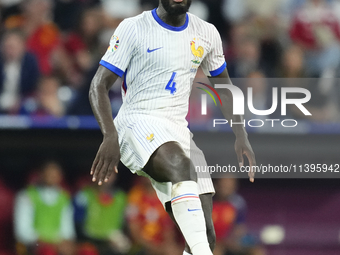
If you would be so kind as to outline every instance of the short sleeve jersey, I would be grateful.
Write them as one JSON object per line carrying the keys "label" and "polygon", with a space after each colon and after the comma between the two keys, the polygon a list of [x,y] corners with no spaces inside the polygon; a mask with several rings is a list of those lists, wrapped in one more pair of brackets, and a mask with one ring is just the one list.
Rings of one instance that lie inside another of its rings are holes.
{"label": "short sleeve jersey", "polygon": [[110,40],[110,44],[100,64],[125,79],[122,86],[123,104],[117,118],[131,119],[131,116],[146,115],[168,118],[175,122],[183,122],[188,112],[189,97],[191,92],[192,82],[196,75],[198,67],[202,67],[205,74],[213,77],[222,73],[226,67],[221,38],[217,29],[212,25],[187,12],[185,25],[179,27],[174,27],[165,23],[159,18],[155,9],[143,13],[135,17],[126,19],[118,26]]}

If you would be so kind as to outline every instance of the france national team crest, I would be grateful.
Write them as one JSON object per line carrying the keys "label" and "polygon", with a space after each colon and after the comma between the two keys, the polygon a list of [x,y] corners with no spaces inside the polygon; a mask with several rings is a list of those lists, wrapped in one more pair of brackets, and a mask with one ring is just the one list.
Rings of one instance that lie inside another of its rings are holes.
{"label": "france national team crest", "polygon": [[191,41],[191,51],[194,56],[194,59],[192,61],[194,64],[199,65],[201,62],[202,57],[203,59],[204,52],[204,48],[201,46],[197,46],[197,42],[200,40],[195,38]]}
{"label": "france national team crest", "polygon": [[114,52],[118,49],[119,45],[119,37],[115,35],[114,34],[111,38],[110,42],[110,46],[109,46],[108,50],[112,50],[110,51]]}
{"label": "france national team crest", "polygon": [[191,51],[194,57],[194,59],[190,61],[193,63],[193,64],[191,68],[191,72],[192,72],[196,73],[199,66],[202,60],[204,53],[204,49],[203,47],[198,45],[199,38],[195,38],[190,42],[191,46]]}

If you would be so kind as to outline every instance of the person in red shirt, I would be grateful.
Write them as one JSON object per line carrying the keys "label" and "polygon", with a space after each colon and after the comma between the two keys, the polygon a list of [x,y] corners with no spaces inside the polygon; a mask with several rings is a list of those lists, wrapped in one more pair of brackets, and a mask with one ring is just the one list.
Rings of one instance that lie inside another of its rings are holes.
{"label": "person in red shirt", "polygon": [[290,30],[290,34],[292,41],[304,49],[306,55],[306,59],[309,75],[320,75],[325,71],[337,68],[340,63],[339,59],[340,57],[340,48],[339,44],[340,38],[340,24],[333,10],[325,0],[308,0],[302,8],[298,11],[293,20]]}
{"label": "person in red shirt", "polygon": [[62,43],[62,36],[56,24],[52,20],[52,14],[53,0],[25,0],[22,5],[22,14],[10,16],[6,19],[4,24],[6,29],[20,29],[25,34],[27,50],[32,53],[37,57],[39,68],[42,75],[49,75],[57,73],[68,83],[72,83],[74,71],[70,57],[67,55]]}
{"label": "person in red shirt", "polygon": [[63,45],[72,63],[73,67],[75,71],[75,75],[81,84],[86,73],[98,62],[101,57],[103,49],[101,46],[99,38],[104,26],[103,25],[103,19],[102,14],[100,10],[95,8],[85,10],[82,14],[78,25],[76,29],[68,34],[63,41]]}
{"label": "person in red shirt", "polygon": [[27,39],[26,43],[27,49],[37,57],[40,69],[43,74],[50,74],[52,70],[52,53],[60,45],[60,35],[59,30],[55,24],[50,19],[52,4],[51,0],[26,0],[23,5],[23,11],[21,15],[10,16],[5,22],[5,27],[10,29],[17,28],[21,29],[25,34]]}
{"label": "person in red shirt", "polygon": [[216,195],[215,193],[213,204],[213,211],[212,216],[216,234],[216,247],[214,253],[216,255],[260,255],[264,255],[265,253],[264,249],[258,244],[254,237],[247,233],[246,222],[247,205],[243,197],[237,194],[238,183],[237,179],[232,176],[228,176],[227,178],[218,179],[215,183]]}
{"label": "person in red shirt", "polygon": [[234,249],[235,244],[239,244],[241,239],[246,233],[245,229],[246,207],[246,202],[241,196],[236,193],[237,187],[237,179],[233,178],[223,178],[217,180],[215,184],[216,193],[214,197],[213,206],[213,211],[212,216],[215,228],[216,236],[216,246],[215,250],[216,254],[224,254],[229,249]]}
{"label": "person in red shirt", "polygon": [[128,200],[127,216],[129,229],[132,238],[138,246],[142,248],[139,254],[156,255],[181,254],[182,250],[178,243],[176,232],[176,227],[164,209],[150,183],[149,179],[145,178],[141,178],[137,184],[133,187],[129,193]]}

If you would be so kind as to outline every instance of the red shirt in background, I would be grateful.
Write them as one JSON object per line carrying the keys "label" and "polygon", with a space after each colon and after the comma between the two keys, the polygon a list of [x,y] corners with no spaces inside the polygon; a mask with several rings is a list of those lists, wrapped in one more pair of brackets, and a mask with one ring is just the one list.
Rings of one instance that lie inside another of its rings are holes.
{"label": "red shirt in background", "polygon": [[305,47],[311,49],[316,49],[324,46],[332,41],[336,40],[340,40],[340,29],[339,22],[332,10],[326,5],[322,5],[316,7],[312,5],[307,5],[298,12],[293,21],[290,30],[290,36],[294,42],[300,44]]}
{"label": "red shirt in background", "polygon": [[52,54],[55,49],[59,46],[61,41],[60,38],[60,34],[58,28],[52,23],[48,23],[43,25],[37,29],[28,37],[27,42],[27,46],[28,50],[37,56],[40,69],[43,74],[47,75],[52,72]]}
{"label": "red shirt in background", "polygon": [[216,235],[216,242],[223,242],[231,233],[235,225],[244,224],[246,220],[246,216],[247,206],[245,200],[241,196],[237,194],[232,194],[228,200],[220,201],[213,201],[213,208],[212,217],[215,229]]}
{"label": "red shirt in background", "polygon": [[127,213],[128,217],[129,224],[140,224],[140,235],[146,240],[158,245],[162,243],[166,239],[165,234],[170,231],[174,230],[175,226],[160,202],[155,192],[151,194],[145,190],[145,189],[142,185],[138,185],[133,187],[129,194],[129,199],[128,197],[129,204]]}
{"label": "red shirt in background", "polygon": [[236,220],[237,215],[237,211],[235,207],[231,204],[228,202],[214,202],[213,207],[213,211],[212,216],[214,224],[216,234],[216,238],[217,242],[222,241],[229,235],[233,227]]}
{"label": "red shirt in background", "polygon": [[[58,48],[61,44],[61,35],[59,29],[53,22],[49,22],[41,25],[32,32],[27,38],[27,50],[34,54],[37,57],[40,71],[44,75],[48,75],[52,73],[52,60],[53,62],[52,55],[53,51]],[[23,28],[25,23],[25,18],[19,15],[9,17],[5,22],[5,27],[8,29]]]}

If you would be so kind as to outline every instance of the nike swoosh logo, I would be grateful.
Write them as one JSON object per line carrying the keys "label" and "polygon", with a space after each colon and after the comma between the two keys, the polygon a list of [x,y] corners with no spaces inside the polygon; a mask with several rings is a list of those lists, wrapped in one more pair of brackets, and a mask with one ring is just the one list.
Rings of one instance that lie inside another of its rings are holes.
{"label": "nike swoosh logo", "polygon": [[198,211],[202,209],[188,209],[189,212],[194,211]]}
{"label": "nike swoosh logo", "polygon": [[148,48],[147,52],[150,53],[151,53],[158,50],[163,48],[164,47],[159,47],[161,48],[158,48],[150,50],[150,48]]}

